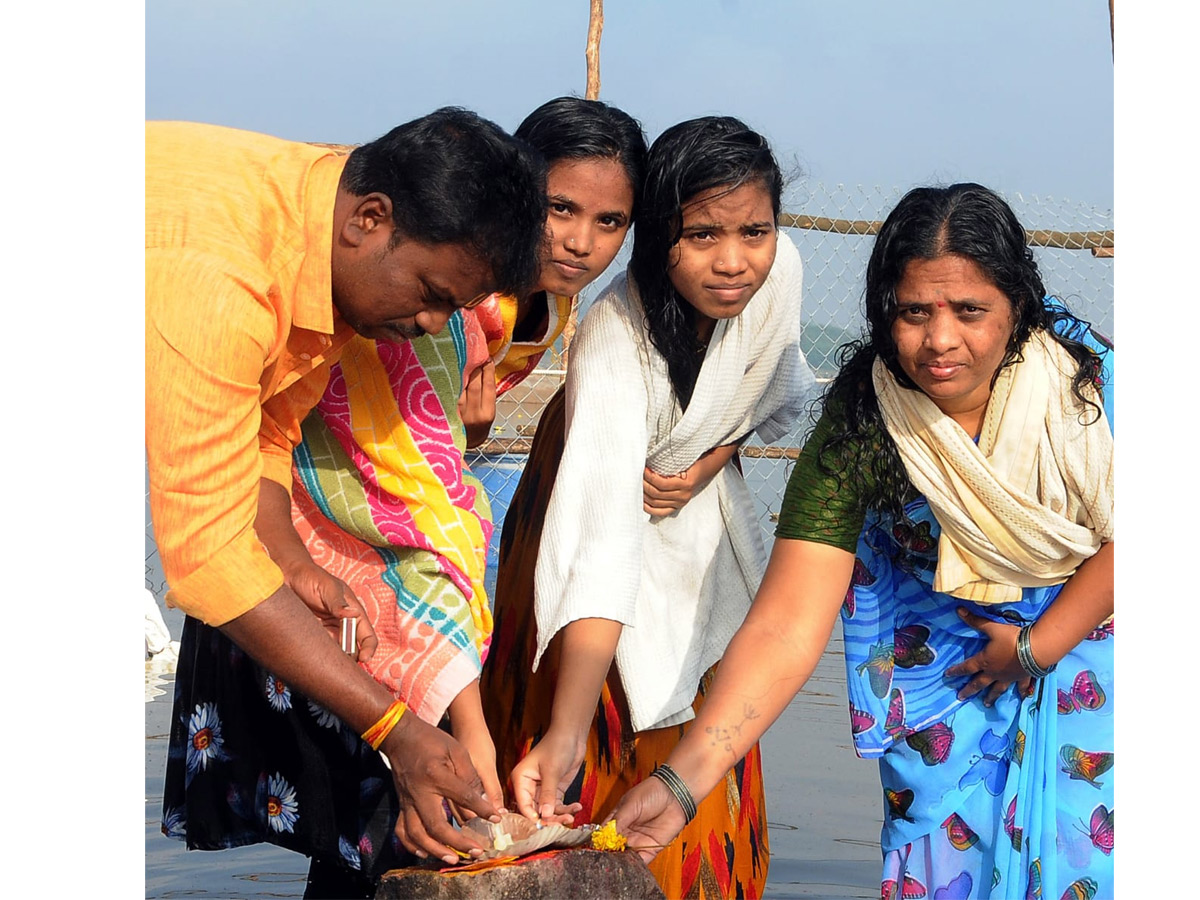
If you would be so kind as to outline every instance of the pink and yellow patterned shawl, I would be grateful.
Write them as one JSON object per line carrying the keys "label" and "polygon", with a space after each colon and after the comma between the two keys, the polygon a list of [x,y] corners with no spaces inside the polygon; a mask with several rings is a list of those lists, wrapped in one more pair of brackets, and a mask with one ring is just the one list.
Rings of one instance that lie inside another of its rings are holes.
{"label": "pink and yellow patterned shawl", "polygon": [[348,584],[365,606],[381,643],[366,669],[427,721],[437,723],[451,700],[479,674],[491,640],[492,616],[483,583],[487,544],[493,529],[485,491],[463,462],[465,437],[456,407],[469,354],[462,316],[455,316],[442,334],[396,345],[356,338],[347,345],[319,405],[303,424],[304,439],[294,454],[293,520],[315,561]]}
{"label": "pink and yellow patterned shawl", "polygon": [[516,298],[493,295],[478,308],[453,317],[441,334],[399,344],[379,343],[356,337],[346,347],[320,403],[303,424],[304,439],[294,455],[293,521],[315,562],[346,582],[362,602],[379,638],[379,647],[365,668],[428,722],[437,723],[452,699],[479,674],[491,643],[492,617],[483,582],[486,553],[493,528],[486,492],[464,462],[465,435],[457,407],[464,377],[490,357],[496,362],[497,392],[502,393],[524,379],[563,330],[574,298],[547,296],[550,314],[543,339],[525,344],[511,340],[517,312]]}

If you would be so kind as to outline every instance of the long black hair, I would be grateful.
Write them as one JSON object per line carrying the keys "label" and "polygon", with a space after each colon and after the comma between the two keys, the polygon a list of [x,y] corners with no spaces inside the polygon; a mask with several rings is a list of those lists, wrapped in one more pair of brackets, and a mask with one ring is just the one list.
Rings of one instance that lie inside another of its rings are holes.
{"label": "long black hair", "polygon": [[896,288],[912,259],[931,260],[952,254],[972,260],[1010,301],[1014,328],[998,371],[1021,360],[1021,348],[1034,330],[1040,329],[1063,346],[1078,364],[1072,380],[1072,391],[1083,415],[1099,419],[1099,407],[1091,390],[1099,384],[1100,358],[1081,341],[1088,326],[1047,295],[1024,230],[1010,206],[994,192],[976,183],[961,183],[943,187],[922,187],[909,191],[886,218],[877,236],[867,267],[864,302],[867,327],[863,338],[843,346],[839,354],[840,369],[826,393],[826,405],[834,407],[842,427],[819,448],[819,464],[830,475],[867,470],[874,485],[866,504],[901,516],[903,504],[913,490],[895,445],[884,426],[871,375],[874,360],[879,357],[903,388],[919,390],[900,366],[891,330],[897,314]]}
{"label": "long black hair", "polygon": [[664,131],[650,147],[641,205],[636,217],[630,269],[640,293],[651,340],[666,360],[671,384],[682,409],[689,404],[702,361],[703,347],[697,334],[694,309],[675,289],[669,277],[670,253],[682,236],[683,208],[701,193],[719,188],[729,192],[747,183],[760,182],[770,197],[774,217],[778,217],[784,180],[766,139],[735,118],[709,116],[682,122]]}
{"label": "long black hair", "polygon": [[614,160],[622,166],[630,182],[634,199],[632,212],[636,212],[646,167],[647,143],[641,125],[625,111],[601,101],[564,96],[543,103],[523,120],[514,133],[515,137],[525,141],[541,153],[548,166],[565,159],[577,160],[598,158]]}
{"label": "long black hair", "polygon": [[489,121],[468,110],[447,106],[400,126],[350,152],[341,177],[341,187],[357,197],[380,191],[392,200],[394,226],[393,245],[407,238],[428,244],[462,243],[491,268],[499,291],[523,295],[538,278],[547,204],[545,165],[539,154]]}

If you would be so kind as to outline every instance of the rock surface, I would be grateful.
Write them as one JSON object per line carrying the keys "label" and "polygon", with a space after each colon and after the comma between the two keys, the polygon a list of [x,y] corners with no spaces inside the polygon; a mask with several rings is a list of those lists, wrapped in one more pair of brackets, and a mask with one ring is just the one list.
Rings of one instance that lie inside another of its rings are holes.
{"label": "rock surface", "polygon": [[579,848],[544,852],[514,862],[473,868],[436,870],[421,868],[394,869],[384,875],[375,896],[383,900],[506,900],[666,900],[646,865],[633,852],[605,852]]}

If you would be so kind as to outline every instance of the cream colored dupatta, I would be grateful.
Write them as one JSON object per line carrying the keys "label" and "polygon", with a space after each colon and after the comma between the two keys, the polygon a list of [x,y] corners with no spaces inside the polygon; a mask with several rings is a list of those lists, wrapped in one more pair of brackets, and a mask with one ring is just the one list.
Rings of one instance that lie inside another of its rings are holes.
{"label": "cream colored dupatta", "polygon": [[1081,410],[1071,391],[1071,378],[1078,364],[1057,341],[1038,330],[1022,348],[1023,361],[1002,370],[992,390],[978,443],[921,391],[902,388],[879,359],[874,364],[873,379],[886,427],[895,441],[913,486],[925,496],[941,527],[934,589],[978,604],[1019,601],[1022,588],[1059,584],[1113,536],[1113,439],[1103,411],[1093,423],[1090,408]]}

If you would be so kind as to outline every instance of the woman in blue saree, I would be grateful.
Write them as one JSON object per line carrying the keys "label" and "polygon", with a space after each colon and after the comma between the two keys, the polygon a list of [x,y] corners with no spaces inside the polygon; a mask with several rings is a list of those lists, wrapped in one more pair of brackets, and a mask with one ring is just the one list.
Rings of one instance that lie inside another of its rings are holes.
{"label": "woman in blue saree", "polygon": [[851,729],[859,756],[879,759],[883,808],[881,897],[1102,899],[1113,895],[1113,581],[1112,438],[1102,392],[1112,349],[1046,294],[1023,230],[1004,200],[977,184],[912,190],[886,219],[873,248],[866,279],[867,333],[847,350],[820,419],[788,482],[771,563],[749,615],[731,644],[697,724],[668,760],[667,771],[626,795],[616,812],[619,825],[647,859],[680,830],[691,793],[701,794],[766,729],[811,674],[840,609],[845,639]]}

